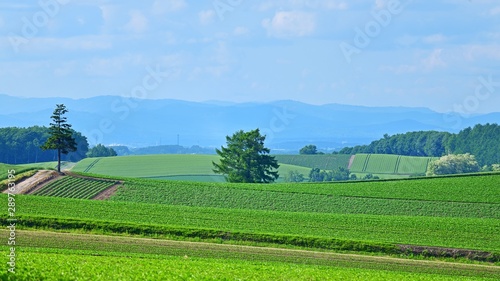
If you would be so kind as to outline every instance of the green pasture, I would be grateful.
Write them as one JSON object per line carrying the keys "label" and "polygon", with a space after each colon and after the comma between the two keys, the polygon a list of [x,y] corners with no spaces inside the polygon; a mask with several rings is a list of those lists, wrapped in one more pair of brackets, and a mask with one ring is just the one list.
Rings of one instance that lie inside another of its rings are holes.
{"label": "green pasture", "polygon": [[340,167],[347,168],[348,166],[351,155],[337,154],[321,154],[317,155],[274,155],[280,164],[287,164],[306,167],[310,169],[314,168],[318,168],[322,170],[334,170]]}
{"label": "green pasture", "polygon": [[[81,172],[111,176],[137,178],[145,178],[188,181],[217,182],[221,182],[225,181],[223,175],[214,174],[212,162],[218,162],[220,158],[216,155],[185,155],[166,154],[162,155],[128,156],[83,159],[74,166],[72,172]],[[297,171],[307,176],[310,170],[309,168],[299,166],[284,164],[280,164],[279,173],[282,181],[284,176],[290,171]]]}
{"label": "green pasture", "polygon": [[356,154],[350,169],[351,173],[369,174],[367,173],[375,174],[412,175],[425,174],[427,169],[428,163],[437,158],[431,157],[423,157],[405,156],[385,154]]}

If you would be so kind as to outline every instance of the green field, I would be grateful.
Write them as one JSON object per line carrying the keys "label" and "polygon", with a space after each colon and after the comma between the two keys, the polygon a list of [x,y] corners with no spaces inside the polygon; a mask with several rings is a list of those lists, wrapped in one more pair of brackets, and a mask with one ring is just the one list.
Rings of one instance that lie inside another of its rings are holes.
{"label": "green field", "polygon": [[[217,162],[220,158],[215,155],[180,155],[167,154],[163,155],[127,156],[99,158],[90,158],[84,159],[79,162],[73,167],[72,171],[121,177],[147,178],[173,180],[211,182],[221,182],[225,181],[224,177],[213,172],[213,168],[212,161]],[[282,181],[284,176],[290,171],[298,171],[306,176],[309,174],[310,169],[296,165],[280,164],[279,173]]]}
{"label": "green field", "polygon": [[[283,249],[174,241],[152,239],[61,233],[41,231],[19,231],[19,243],[24,245],[29,244],[17,257],[16,280],[59,280],[63,279],[80,280],[256,280],[334,280],[342,279],[359,280],[493,280],[499,271],[492,267],[462,264],[434,263],[416,260],[388,259],[383,257]],[[1,280],[10,280],[6,268],[0,274]],[[2,246],[2,255],[7,254]],[[1,231],[2,235],[9,235],[5,231]]]}
{"label": "green field", "polygon": [[[15,199],[19,250],[15,279],[4,270],[0,276],[1,280],[107,280],[111,279],[172,280],[338,280],[497,280],[500,275],[500,173],[376,181],[359,181],[332,183],[309,183],[243,184],[158,180],[164,178],[190,179],[211,176],[207,174],[187,174],[188,169],[167,161],[177,157],[162,156],[120,157],[84,160],[73,169],[103,175],[110,180],[85,179],[69,176],[48,185],[37,192],[51,196],[17,195]],[[105,201],[62,198],[67,197],[86,198],[118,181],[123,182],[115,194]],[[379,164],[378,169],[397,169],[398,165],[411,170],[413,163],[395,155],[398,164]],[[212,163],[207,156],[191,155],[185,162]],[[280,171],[298,170],[307,173],[311,168],[282,164]],[[5,214],[0,216],[3,226],[10,224]],[[370,156],[366,155],[363,167],[369,167]],[[2,255],[7,255],[8,248],[1,245]],[[7,202],[7,194],[0,194],[0,200]],[[171,174],[165,174],[166,168],[171,167]],[[134,160],[140,160],[132,167],[128,167]],[[467,264],[463,261],[481,263],[477,265]],[[151,178],[131,178],[140,175]],[[454,263],[442,261],[450,258]]]}
{"label": "green field", "polygon": [[356,154],[353,162],[350,168],[350,172],[358,174],[368,174],[368,173],[380,175],[388,174],[399,175],[412,175],[425,174],[427,169],[428,163],[437,158],[431,157],[420,157],[406,156],[383,154]]}
{"label": "green field", "polygon": [[105,180],[91,179],[67,176],[50,183],[41,189],[32,194],[34,195],[43,196],[62,197],[67,198],[90,199],[118,182],[110,180]]}
{"label": "green field", "polygon": [[347,168],[348,166],[351,155],[339,154],[323,154],[321,155],[275,155],[275,157],[279,163],[306,167],[310,169],[314,168],[318,168],[322,170],[334,170],[340,167]]}

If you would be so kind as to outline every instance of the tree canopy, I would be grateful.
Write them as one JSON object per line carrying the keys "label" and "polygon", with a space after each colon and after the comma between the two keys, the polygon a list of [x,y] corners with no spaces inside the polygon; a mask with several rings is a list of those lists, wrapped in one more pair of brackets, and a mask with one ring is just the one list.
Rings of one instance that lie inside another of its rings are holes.
{"label": "tree canopy", "polygon": [[317,154],[317,149],[316,145],[307,145],[300,149],[299,154],[305,154],[312,155]]}
{"label": "tree canopy", "polygon": [[106,157],[117,156],[117,155],[116,151],[112,148],[111,147],[107,147],[101,144],[97,144],[97,145],[90,149],[87,153],[87,157]]}
{"label": "tree canopy", "polygon": [[67,121],[67,117],[63,116],[68,112],[64,104],[57,104],[55,109],[51,117],[52,121],[49,128],[49,137],[45,143],[40,147],[44,150],[57,150],[58,168],[58,172],[60,172],[61,162],[61,154],[67,154],[72,151],[77,151],[77,145],[75,140],[72,135],[71,125]]}
{"label": "tree canopy", "polygon": [[270,150],[264,146],[265,136],[261,136],[259,128],[248,132],[241,130],[235,133],[231,136],[226,136],[227,146],[220,149],[216,149],[216,152],[221,158],[219,163],[212,162],[214,167],[213,171],[219,174],[223,174],[228,182],[251,183],[271,183],[278,179],[279,175],[277,170],[279,166],[275,158],[269,155]]}
{"label": "tree canopy", "polygon": [[481,165],[485,165],[500,164],[500,132],[500,126],[497,124],[488,124],[483,125],[478,124],[473,127],[469,127],[456,134],[446,132],[428,131],[411,132],[390,136],[386,134],[382,139],[371,142],[369,145],[363,145],[343,148],[339,153],[346,154],[369,153],[392,154],[412,156],[421,156],[440,157],[449,154],[462,154],[469,153],[475,155],[477,162]]}
{"label": "tree canopy", "polygon": [[427,175],[439,175],[452,174],[471,173],[480,171],[480,167],[474,156],[468,153],[464,154],[452,155],[452,154],[444,156],[430,163],[428,167]]}

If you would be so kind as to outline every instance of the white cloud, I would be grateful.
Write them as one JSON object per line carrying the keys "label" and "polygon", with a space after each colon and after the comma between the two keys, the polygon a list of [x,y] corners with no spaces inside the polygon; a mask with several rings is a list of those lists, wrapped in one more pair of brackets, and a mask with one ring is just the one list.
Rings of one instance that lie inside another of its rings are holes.
{"label": "white cloud", "polygon": [[206,10],[199,12],[198,15],[199,20],[202,25],[207,25],[214,22],[215,16],[215,12],[212,10]]}
{"label": "white cloud", "polygon": [[147,19],[142,12],[135,10],[130,12],[130,18],[129,22],[125,25],[125,29],[128,31],[136,33],[140,33],[146,31],[148,28],[148,21]]}
{"label": "white cloud", "polygon": [[233,31],[233,34],[237,36],[241,36],[245,35],[249,33],[249,30],[247,28],[240,26],[236,27]]}
{"label": "white cloud", "polygon": [[434,49],[430,55],[422,60],[422,63],[425,70],[430,70],[441,67],[446,67],[446,63],[443,61],[442,56],[442,49]]}
{"label": "white cloud", "polygon": [[266,19],[262,21],[262,26],[266,29],[269,36],[277,37],[281,38],[294,37],[301,37],[305,36],[310,35],[315,32],[316,26],[316,22],[314,14],[309,13],[294,11],[290,11],[288,12],[278,12],[274,15],[273,19]]}
{"label": "white cloud", "polygon": [[268,11],[274,9],[290,9],[295,10],[307,8],[308,9],[317,9],[340,10],[344,10],[348,8],[347,2],[342,0],[275,0],[273,1],[267,1],[260,4],[259,10],[264,11]]}
{"label": "white cloud", "polygon": [[488,45],[468,45],[463,47],[463,52],[462,50],[463,55],[467,60],[472,61],[477,61],[482,59],[491,60],[500,60],[500,45],[498,44],[492,44]]}
{"label": "white cloud", "polygon": [[156,14],[163,14],[171,12],[175,12],[179,11],[183,9],[187,6],[186,2],[183,0],[156,0],[153,4],[153,13]]}
{"label": "white cloud", "polygon": [[490,15],[495,16],[500,14],[500,6],[497,6],[493,8],[490,11]]}
{"label": "white cloud", "polygon": [[433,35],[432,35],[425,37],[422,39],[424,43],[431,44],[437,44],[444,43],[447,39],[446,37],[441,34],[435,34]]}

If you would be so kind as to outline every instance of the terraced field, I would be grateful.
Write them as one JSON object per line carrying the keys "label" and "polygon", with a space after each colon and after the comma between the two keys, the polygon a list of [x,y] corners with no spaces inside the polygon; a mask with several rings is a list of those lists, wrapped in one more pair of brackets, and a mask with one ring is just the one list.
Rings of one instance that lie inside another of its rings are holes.
{"label": "terraced field", "polygon": [[384,174],[401,175],[412,175],[425,174],[427,169],[428,163],[435,158],[431,157],[418,157],[382,154],[356,154],[350,169],[351,173],[361,173],[366,174],[368,173],[386,175]]}
{"label": "terraced field", "polygon": [[33,193],[33,195],[44,196],[58,197],[67,198],[90,199],[96,196],[101,192],[114,185],[118,183],[116,181],[84,178],[68,176],[66,176],[47,185]]}

